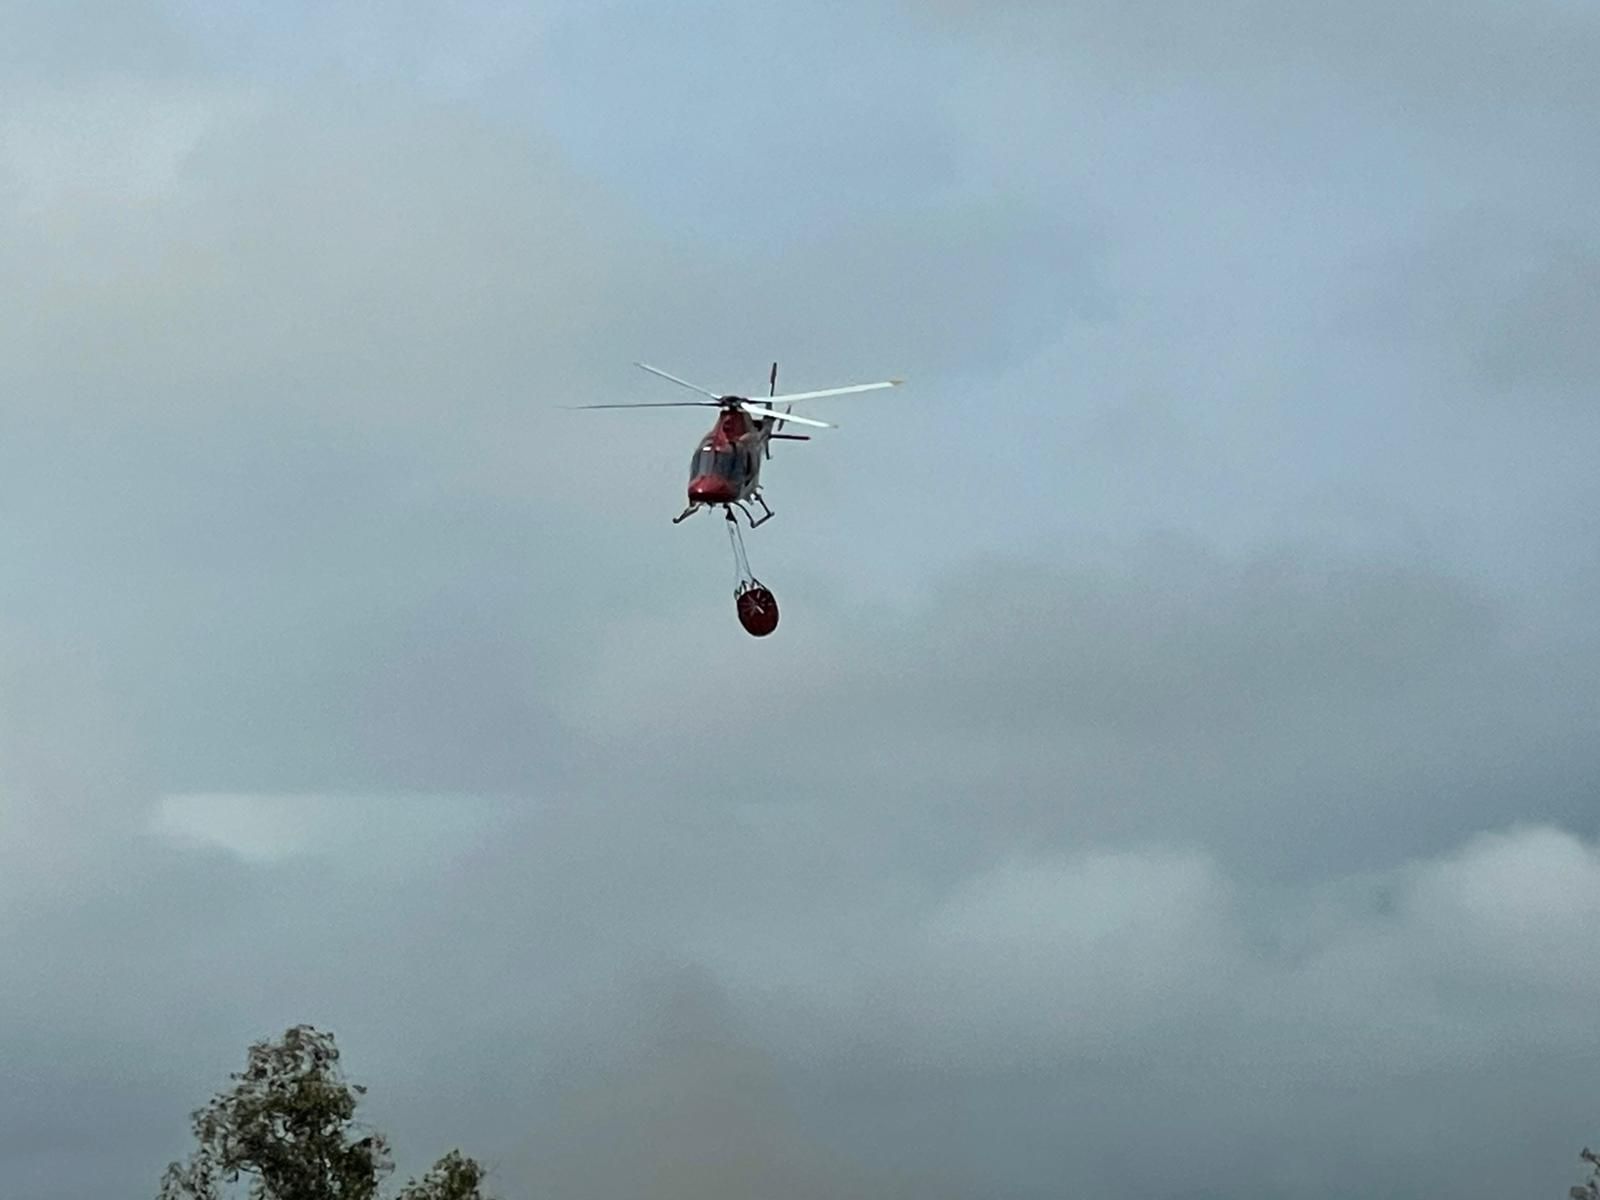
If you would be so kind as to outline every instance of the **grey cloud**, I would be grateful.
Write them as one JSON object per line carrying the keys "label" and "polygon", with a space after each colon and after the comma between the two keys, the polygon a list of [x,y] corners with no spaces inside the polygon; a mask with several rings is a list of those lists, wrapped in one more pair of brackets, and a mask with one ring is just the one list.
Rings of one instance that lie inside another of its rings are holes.
{"label": "grey cloud", "polygon": [[[1267,873],[1425,851],[1466,823],[1539,815],[1555,820],[1587,820],[1594,763],[1585,731],[1594,727],[1592,636],[1554,642],[1458,579],[1414,566],[1304,552],[1229,559],[1157,544],[1121,568],[1043,569],[995,560],[968,568],[914,611],[852,612],[853,631],[780,653],[791,712],[804,714],[806,737],[776,740],[753,755],[743,777],[756,793],[848,808],[863,790],[919,828],[933,811],[974,835],[1067,844],[1086,838],[1167,836],[1204,842]],[[688,745],[711,750],[693,713],[667,710],[677,681],[694,675],[689,649],[678,651],[645,628],[624,652],[644,693],[628,698],[604,681],[584,709],[598,729],[672,762]],[[702,772],[690,767],[681,776],[689,792]]]}
{"label": "grey cloud", "polygon": [[1514,9],[1493,2],[1329,5],[1241,0],[1201,8],[1176,2],[1047,4],[1027,0],[991,6],[952,1],[907,7],[964,34],[1070,60],[1076,67],[1133,92],[1150,79],[1176,78],[1266,101],[1271,94],[1290,104],[1331,81],[1359,91],[1360,101],[1402,122],[1420,118],[1459,127],[1466,112],[1555,105],[1575,115],[1600,101],[1587,61],[1593,56],[1600,31],[1591,9],[1557,0]]}
{"label": "grey cloud", "polygon": [[[1492,1179],[1562,1179],[1561,1167],[1508,1151],[1493,1131],[1522,1121],[1504,1105],[1530,1102],[1523,1072],[1569,1057],[1536,1106],[1553,1117],[1592,1059],[1582,1030],[1592,906],[1598,893],[1594,850],[1562,835],[1536,830],[1483,841],[1381,878],[1343,880],[1332,892],[1245,889],[1199,856],[1144,851],[1002,865],[969,878],[903,919],[876,922],[870,954],[801,924],[763,955],[767,919],[749,906],[710,944],[743,1019],[729,1019],[713,1063],[754,1037],[778,1048],[795,1106],[847,1150],[875,1161],[906,1155],[964,1185],[1043,1195],[1070,1179],[1108,1194],[1272,1194],[1294,1163],[1304,1191],[1401,1188],[1423,1147],[1383,1134],[1366,1115],[1370,1097],[1406,1094],[1425,1109],[1398,1121],[1415,1138],[1460,1121],[1495,1143],[1467,1160],[1435,1164],[1440,1177],[1471,1192]],[[584,1114],[587,1131],[629,1130],[640,1105],[666,1117],[671,1103],[654,1091],[651,1055],[623,1056],[638,1076]],[[1517,943],[1528,929],[1545,929],[1575,953],[1573,970],[1528,972]],[[1152,1140],[1183,1149],[1183,1182],[1162,1179],[1171,1162],[1142,1155]],[[1476,1113],[1433,1095],[1443,1077],[1475,1096]],[[1324,1157],[1322,1144],[1374,1146],[1361,1162]],[[1321,1132],[1309,1141],[1287,1131],[1314,1113]],[[1510,919],[1494,911],[1509,889],[1523,897]],[[561,1138],[540,1130],[534,1140],[558,1150]],[[999,1159],[990,1153],[998,1138],[1014,1149]],[[714,1157],[737,1164],[741,1145]],[[745,1078],[759,1112],[761,1087]]]}
{"label": "grey cloud", "polygon": [[[427,104],[396,112],[362,99],[340,120],[291,103],[218,100],[188,83],[143,105],[96,101],[123,130],[165,125],[175,110],[195,114],[155,175],[109,173],[72,204],[118,212],[92,265],[56,250],[50,212],[29,210],[7,229],[6,252],[33,287],[15,295],[7,387],[23,413],[6,448],[9,510],[50,535],[16,543],[19,618],[103,658],[109,681],[171,789],[371,786],[376,763],[382,782],[409,789],[529,787],[541,752],[527,744],[546,702],[531,694],[541,670],[522,634],[551,637],[555,610],[583,608],[563,566],[582,536],[548,515],[619,502],[593,485],[597,467],[550,433],[553,402],[573,396],[597,293],[615,290],[618,237],[601,234],[599,205],[574,198],[581,187],[523,144]],[[480,669],[506,669],[503,689],[486,688]],[[129,188],[153,188],[125,211],[117,205]],[[107,579],[122,602],[106,604]]]}
{"label": "grey cloud", "polygon": [[718,255],[686,269],[682,281],[699,299],[708,325],[727,346],[774,346],[790,379],[797,364],[810,378],[823,369],[845,376],[894,374],[888,364],[919,363],[924,387],[943,376],[1028,358],[1076,326],[1104,323],[1113,310],[1096,232],[1085,215],[1049,211],[1002,196],[958,201],[924,201],[892,214],[870,213],[846,227],[811,233],[792,252]]}
{"label": "grey cloud", "polygon": [[1410,248],[1369,272],[1382,280],[1358,310],[1371,330],[1387,340],[1400,340],[1439,360],[1444,369],[1471,387],[1487,386],[1496,398],[1559,404],[1570,412],[1587,413],[1590,386],[1600,365],[1589,332],[1600,317],[1600,250],[1581,227],[1579,198],[1573,194],[1571,209],[1530,224],[1525,214],[1480,212],[1462,216],[1424,243]]}
{"label": "grey cloud", "polygon": [[[96,993],[31,1027],[67,1061],[120,1062],[149,1097],[201,1096],[239,1052],[287,1006],[336,1026],[383,1122],[417,1158],[442,1139],[470,1139],[497,1168],[502,1189],[637,1190],[648,1176],[717,1193],[757,1179],[795,1196],[935,1187],[1040,1196],[1068,1179],[1110,1195],[1180,1194],[1146,1152],[1152,1138],[1185,1151],[1184,1186],[1238,1195],[1274,1194],[1293,1165],[1307,1194],[1336,1194],[1341,1186],[1404,1191],[1421,1170],[1477,1195],[1516,1177],[1560,1183],[1564,1138],[1582,1136],[1576,1099],[1595,1059],[1586,1034],[1600,873],[1594,846],[1553,830],[1507,831],[1380,871],[1320,883],[1253,884],[1201,852],[1148,846],[990,857],[941,881],[903,847],[896,825],[840,837],[839,822],[721,804],[695,823],[660,807],[543,806],[456,859],[365,876],[367,898],[353,902],[337,865],[241,868],[185,853],[124,884],[122,922],[88,909],[66,924],[44,909],[58,936],[79,949]],[[187,1003],[188,1050],[156,1077],[150,1021]],[[140,928],[139,911],[168,911],[188,902],[191,928]],[[60,1040],[82,1024],[115,1031],[118,1051]],[[1441,1164],[1428,1148],[1452,1126],[1472,1134]],[[40,1087],[89,1086],[55,1067]],[[63,979],[60,962],[20,980]],[[1363,1151],[1351,1162],[1327,1153],[1330,1144]],[[448,1115],[429,1097],[459,1096]]]}
{"label": "grey cloud", "polygon": [[132,0],[127,4],[100,0],[67,0],[47,8],[20,5],[10,6],[0,16],[0,72],[15,78],[67,78],[80,80],[110,73],[168,76],[191,73],[198,65],[188,41],[168,17],[167,7],[155,0]]}
{"label": "grey cloud", "polygon": [[[459,414],[486,402],[503,415],[513,398],[503,391],[540,349],[556,348],[587,326],[580,316],[594,304],[587,280],[613,280],[616,261],[571,176],[559,176],[537,149],[435,105],[351,94],[341,117],[328,119],[314,105],[339,99],[325,94],[269,105],[201,95],[191,101],[211,111],[187,146],[180,146],[160,194],[140,220],[124,224],[92,274],[52,250],[44,217],[20,224],[11,234],[11,254],[35,267],[30,358],[59,360],[67,379],[105,395],[111,374],[118,399],[127,388],[157,385],[189,405],[271,404],[276,415],[318,410],[326,419],[359,411],[366,421],[393,422],[418,415],[404,400],[450,399]],[[118,117],[130,125],[168,120],[160,102]]]}

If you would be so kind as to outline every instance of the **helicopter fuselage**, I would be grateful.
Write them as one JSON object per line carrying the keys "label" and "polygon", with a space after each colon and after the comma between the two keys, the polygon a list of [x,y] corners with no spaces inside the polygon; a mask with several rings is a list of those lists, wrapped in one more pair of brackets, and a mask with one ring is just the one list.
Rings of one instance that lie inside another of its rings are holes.
{"label": "helicopter fuselage", "polygon": [[723,410],[711,429],[702,439],[691,461],[687,493],[690,506],[732,504],[751,499],[759,488],[761,462],[776,421],[755,419],[735,408]]}

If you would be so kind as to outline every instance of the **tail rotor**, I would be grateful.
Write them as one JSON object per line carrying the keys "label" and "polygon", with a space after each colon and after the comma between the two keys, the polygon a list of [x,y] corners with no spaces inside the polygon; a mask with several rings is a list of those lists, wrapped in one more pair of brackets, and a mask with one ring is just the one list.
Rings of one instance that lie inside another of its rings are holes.
{"label": "tail rotor", "polygon": [[[769,378],[769,398],[775,395],[776,391],[776,379],[778,364],[774,362],[771,367]],[[765,443],[763,448],[765,457],[769,461],[771,457],[770,438]]]}
{"label": "tail rotor", "polygon": [[[766,460],[771,458],[771,440],[795,440],[799,441],[810,440],[809,435],[803,435],[774,432],[769,434],[763,449]],[[793,418],[792,413],[792,404],[787,404],[780,415],[773,409],[767,409],[771,414],[770,419],[781,424],[786,419],[797,422],[804,422],[804,418]],[[777,367],[778,363],[773,363],[769,377],[769,405],[771,398],[775,395]]]}

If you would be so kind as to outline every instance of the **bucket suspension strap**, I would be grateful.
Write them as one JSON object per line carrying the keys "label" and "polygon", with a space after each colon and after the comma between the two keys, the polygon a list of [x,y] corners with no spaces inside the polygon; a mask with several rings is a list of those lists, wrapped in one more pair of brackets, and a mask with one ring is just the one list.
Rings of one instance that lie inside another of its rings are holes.
{"label": "bucket suspension strap", "polygon": [[778,610],[777,603],[771,592],[754,577],[746,555],[740,527],[730,508],[726,513],[730,545],[733,554],[736,577],[734,596],[739,619],[744,629],[754,637],[765,637],[772,633],[778,623]]}
{"label": "bucket suspension strap", "polygon": [[736,590],[755,580],[748,561],[740,526],[730,510],[726,510],[727,519],[726,524],[730,541],[736,575]]}

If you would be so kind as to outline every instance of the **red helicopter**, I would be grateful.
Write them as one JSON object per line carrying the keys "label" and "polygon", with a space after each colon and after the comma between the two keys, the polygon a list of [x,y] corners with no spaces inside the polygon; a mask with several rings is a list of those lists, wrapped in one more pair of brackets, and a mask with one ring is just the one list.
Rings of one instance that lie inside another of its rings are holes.
{"label": "red helicopter", "polygon": [[[708,398],[694,401],[582,405],[573,407],[587,409],[662,407],[713,407],[721,410],[714,425],[701,441],[692,460],[687,491],[689,505],[672,522],[678,524],[699,510],[720,505],[724,511],[738,579],[735,594],[738,616],[745,629],[755,637],[768,636],[776,627],[779,615],[775,597],[751,572],[733,508],[743,511],[752,529],[774,516],[760,492],[760,471],[763,460],[771,456],[771,440],[809,440],[809,436],[779,432],[779,427],[788,424],[832,429],[829,423],[791,414],[794,402],[858,393],[898,386],[902,381],[892,380],[777,396],[776,391],[777,364],[773,363],[769,377],[769,396],[763,404],[734,394],[718,394],[641,362],[635,364],[643,369]],[[756,519],[748,504],[757,504],[763,513]]]}
{"label": "red helicopter", "polygon": [[[716,422],[702,440],[692,460],[687,493],[689,504],[673,523],[679,523],[703,507],[723,506],[727,520],[734,521],[732,509],[737,505],[754,529],[774,515],[761,495],[759,478],[762,460],[771,456],[770,440],[809,440],[809,436],[777,432],[780,425],[791,424],[820,428],[835,428],[830,423],[791,414],[792,403],[900,386],[900,379],[778,396],[775,391],[777,364],[773,363],[769,379],[769,398],[761,404],[742,396],[718,394],[644,363],[636,363],[640,368],[708,397],[704,400],[631,404],[602,404],[573,406],[584,409],[602,409],[660,407],[714,407],[722,410]],[[764,514],[758,519],[751,512],[746,503],[758,504]]]}

